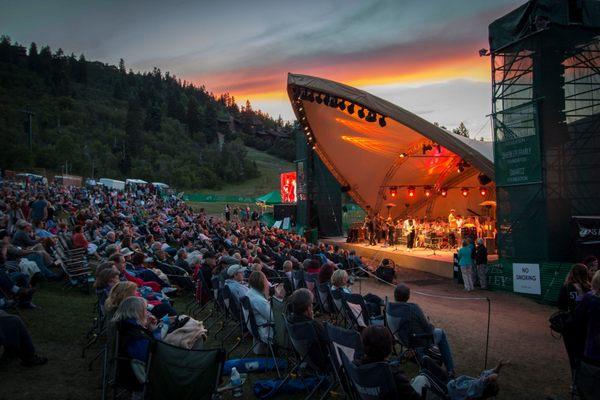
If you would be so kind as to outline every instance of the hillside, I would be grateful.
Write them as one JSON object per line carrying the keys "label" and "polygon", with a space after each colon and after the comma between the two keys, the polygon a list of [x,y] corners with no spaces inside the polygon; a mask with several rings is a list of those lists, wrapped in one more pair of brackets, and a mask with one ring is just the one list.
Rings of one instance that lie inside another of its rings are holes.
{"label": "hillside", "polygon": [[[150,72],[127,71],[123,60],[116,66],[87,61],[84,56],[66,55],[59,49],[53,52],[46,46],[39,50],[34,42],[27,49],[4,36],[0,42],[0,168],[18,170],[42,168],[59,173],[63,171],[88,177],[135,178],[165,182],[183,190],[230,190],[234,183],[264,182],[275,162],[263,162],[247,145],[293,161],[294,144],[293,139],[297,126],[273,118],[253,109],[248,101],[241,108],[228,93],[216,96],[201,86],[193,85],[157,68]],[[219,145],[219,135],[225,140]]]}

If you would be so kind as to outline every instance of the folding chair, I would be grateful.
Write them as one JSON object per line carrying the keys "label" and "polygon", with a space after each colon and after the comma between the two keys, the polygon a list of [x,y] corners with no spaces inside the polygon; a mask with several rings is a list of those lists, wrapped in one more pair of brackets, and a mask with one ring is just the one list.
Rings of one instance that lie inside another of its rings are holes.
{"label": "folding chair", "polygon": [[329,345],[330,362],[336,378],[336,381],[330,390],[334,390],[337,385],[341,386],[345,394],[350,398],[352,390],[349,382],[342,371],[343,367],[342,360],[339,353],[342,352],[351,360],[357,360],[363,357],[363,348],[360,334],[355,330],[347,330],[328,323],[324,324],[329,341]]}
{"label": "folding chair", "polygon": [[174,399],[191,400],[204,399],[208,400],[213,398],[220,380],[226,356],[223,349],[190,350],[176,347],[161,341],[155,341],[151,347],[152,358],[149,363],[148,384],[147,382],[148,391],[152,399]]}
{"label": "folding chair", "polygon": [[243,323],[243,316],[239,300],[232,294],[230,289],[226,284],[222,290],[223,301],[227,309],[229,318],[225,322],[226,326],[230,320],[234,325],[230,331],[221,338],[221,345],[223,348],[223,343],[234,333],[239,329],[239,334],[233,347],[227,351],[227,355],[231,354],[241,343],[247,336],[248,332]]}
{"label": "folding chair", "polygon": [[317,285],[315,290],[316,294],[315,297],[317,301],[317,304],[322,314],[327,315],[330,319],[334,313],[332,306],[332,301],[329,288],[330,285],[327,283],[322,283]]}
{"label": "folding chair", "polygon": [[343,293],[341,289],[332,289],[331,286],[329,287],[330,295],[334,308],[333,310],[335,314],[335,320],[337,323],[339,319],[347,325],[343,304],[342,297]]}
{"label": "folding chair", "polygon": [[400,398],[395,383],[394,377],[390,369],[389,364],[385,362],[381,362],[358,366],[351,362],[343,351],[338,351],[342,360],[343,370],[353,390],[352,398],[363,400],[395,399]]}
{"label": "folding chair", "polygon": [[411,316],[412,312],[408,303],[394,302],[387,302],[385,308],[385,321],[396,342],[400,345],[400,357],[414,360],[420,368],[422,355],[426,354],[437,361],[441,361],[441,356],[438,351],[430,350],[434,345],[434,338],[432,333],[423,333],[415,332],[415,326],[413,326]]}
{"label": "folding chair", "polygon": [[272,357],[277,372],[277,376],[281,377],[276,357],[273,346],[273,339],[272,337],[265,340],[262,339],[260,333],[260,328],[266,327],[273,330],[274,326],[274,322],[268,322],[264,324],[258,325],[256,319],[252,306],[248,297],[245,296],[240,299],[244,323],[250,332],[254,340],[253,344],[241,358],[244,358],[260,344],[266,345]]}
{"label": "folding chair", "polygon": [[384,321],[383,316],[371,317],[367,308],[364,298],[359,294],[352,294],[344,293],[342,296],[342,303],[348,326],[359,331],[370,325],[383,325]]}

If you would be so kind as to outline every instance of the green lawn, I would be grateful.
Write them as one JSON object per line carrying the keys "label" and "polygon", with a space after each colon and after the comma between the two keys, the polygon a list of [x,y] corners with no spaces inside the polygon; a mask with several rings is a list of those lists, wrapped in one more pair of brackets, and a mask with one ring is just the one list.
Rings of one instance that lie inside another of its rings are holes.
{"label": "green lawn", "polygon": [[229,184],[218,190],[201,189],[196,192],[204,194],[233,195],[238,196],[257,197],[275,190],[279,190],[280,183],[279,178],[280,173],[284,172],[295,171],[295,166],[294,164],[264,152],[259,151],[250,147],[246,147],[248,154],[248,158],[255,161],[261,174],[260,177],[236,184]]}

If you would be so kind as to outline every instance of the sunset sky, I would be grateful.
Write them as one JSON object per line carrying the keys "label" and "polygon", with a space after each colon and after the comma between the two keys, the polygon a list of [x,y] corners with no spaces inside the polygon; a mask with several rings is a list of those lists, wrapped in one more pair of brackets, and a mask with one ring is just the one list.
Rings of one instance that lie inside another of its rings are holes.
{"label": "sunset sky", "polygon": [[424,118],[453,128],[463,120],[474,136],[490,138],[490,124],[486,115],[490,113],[490,59],[478,57],[478,50],[487,46],[487,27],[490,22],[521,4],[525,0],[395,0],[361,1],[350,0],[288,1],[283,0],[149,1],[66,1],[0,0],[0,32],[23,44],[50,45],[53,50],[61,46],[66,53],[84,53],[87,59],[117,64],[121,57],[132,70],[149,70],[156,66],[186,80],[205,85],[213,93],[231,92],[241,104],[248,98],[255,107],[285,119],[293,119],[293,114],[285,93],[286,75],[290,72],[319,76],[362,88],[418,114]]}

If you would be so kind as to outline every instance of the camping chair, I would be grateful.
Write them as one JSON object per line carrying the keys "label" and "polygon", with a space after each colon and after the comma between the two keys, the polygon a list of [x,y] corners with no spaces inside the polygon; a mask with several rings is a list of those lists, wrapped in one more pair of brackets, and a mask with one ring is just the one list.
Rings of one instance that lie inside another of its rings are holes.
{"label": "camping chair", "polygon": [[315,290],[316,294],[315,297],[317,301],[317,304],[321,312],[322,313],[330,318],[334,315],[332,304],[333,306],[329,288],[330,285],[327,283],[322,283],[318,284]]}
{"label": "camping chair", "polygon": [[306,288],[312,292],[315,296],[316,298],[316,288],[318,284],[318,273],[305,273],[304,277],[306,286]]}
{"label": "camping chair", "polygon": [[331,299],[334,307],[333,311],[335,314],[335,321],[338,322],[338,319],[346,324],[346,319],[344,311],[343,303],[342,298],[343,293],[341,289],[332,289],[330,285],[329,290]]}
{"label": "camping chair", "polygon": [[350,327],[359,331],[370,325],[383,325],[383,316],[371,317],[370,315],[364,299],[360,294],[354,294],[342,293],[342,304],[348,327]]}
{"label": "camping chair", "polygon": [[239,329],[239,334],[234,345],[227,353],[227,355],[231,354],[241,343],[247,336],[248,332],[243,323],[243,316],[239,300],[232,294],[230,288],[226,285],[222,288],[222,292],[224,303],[230,318],[224,323],[226,324],[231,320],[234,324],[233,328],[225,335],[221,339],[221,345],[223,348],[223,343],[234,333]]}
{"label": "camping chair", "polygon": [[333,390],[339,384],[348,397],[352,395],[352,388],[344,373],[342,372],[343,366],[342,360],[339,353],[342,352],[350,359],[355,360],[362,358],[363,352],[363,348],[360,334],[355,330],[347,330],[328,323],[324,324],[329,341],[329,345],[330,363],[335,374],[336,380],[330,389]]}
{"label": "camping chair", "polygon": [[253,344],[241,358],[244,358],[260,344],[265,345],[273,359],[274,364],[277,372],[277,376],[281,377],[273,346],[273,338],[270,338],[265,341],[261,337],[259,328],[265,327],[270,328],[272,332],[275,324],[271,321],[264,324],[258,325],[256,319],[252,306],[248,297],[244,296],[240,300],[244,323],[250,332],[254,340]]}
{"label": "camping chair", "polygon": [[[108,295],[107,290],[96,290],[97,299],[94,305],[93,311],[94,315],[91,326],[86,334],[87,342],[84,346],[82,350],[82,358],[85,358],[85,354],[86,350],[96,343],[101,335],[104,333],[105,328],[105,324],[104,303]],[[93,361],[99,356],[96,356]]]}
{"label": "camping chair", "polygon": [[[328,377],[327,374],[322,373],[328,369],[323,365],[319,365],[323,361],[311,358],[315,355],[315,349],[320,354],[325,354],[326,349],[322,349],[319,343],[319,339],[314,327],[313,322],[290,323],[287,319],[284,319],[285,327],[297,360],[294,366],[279,385],[278,387],[274,389],[274,394],[295,374],[301,370],[310,369],[318,377],[318,381],[314,388],[310,391],[305,400],[312,398],[322,384],[326,382]],[[299,374],[301,381],[303,374]],[[327,395],[328,389],[325,393]]]}
{"label": "camping chair", "polygon": [[433,350],[429,350],[434,346],[434,338],[432,333],[417,333],[412,325],[409,306],[407,303],[387,302],[385,308],[385,321],[396,342],[400,345],[400,357],[414,360],[421,367],[421,355],[426,353],[436,360],[441,360],[441,356]]}
{"label": "camping chair", "polygon": [[380,362],[359,366],[355,365],[346,355],[343,351],[339,351],[340,357],[342,359],[343,369],[353,391],[352,397],[362,400],[397,399],[399,395],[395,384],[394,377],[387,362]]}
{"label": "camping chair", "polygon": [[176,347],[161,341],[155,341],[151,347],[152,358],[149,364],[148,382],[147,386],[151,399],[195,399],[212,399],[220,381],[225,358],[225,351],[220,349],[192,350]]}
{"label": "camping chair", "polygon": [[88,291],[95,280],[85,256],[85,252],[69,253],[64,250],[61,245],[55,245],[53,248],[53,254],[59,264],[67,279],[65,283],[65,287],[72,287],[81,286]]}
{"label": "camping chair", "polygon": [[305,271],[301,270],[297,270],[299,271],[293,271],[292,273],[292,277],[293,289],[296,290],[300,288],[306,288],[305,273]]}
{"label": "camping chair", "polygon": [[157,262],[155,266],[165,274],[172,284],[176,285],[184,289],[192,291],[194,290],[195,286],[187,271],[180,267],[162,262]]}

